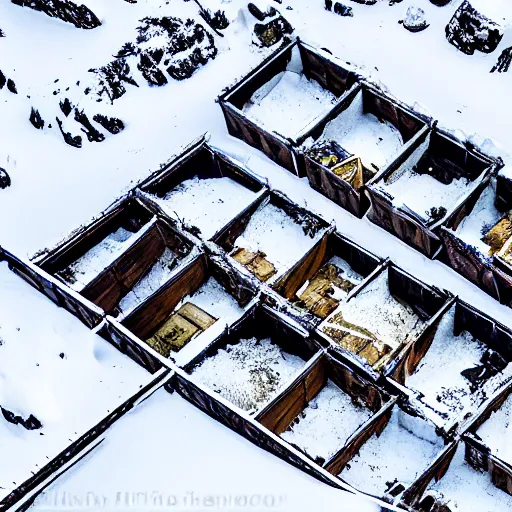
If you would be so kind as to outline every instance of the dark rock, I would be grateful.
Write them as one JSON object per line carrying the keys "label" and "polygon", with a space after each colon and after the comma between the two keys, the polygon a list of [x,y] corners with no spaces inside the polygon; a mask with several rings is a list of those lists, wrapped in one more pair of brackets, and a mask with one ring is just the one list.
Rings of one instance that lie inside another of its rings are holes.
{"label": "dark rock", "polygon": [[324,6],[326,10],[330,11],[332,10],[333,2],[332,0],[325,0]]}
{"label": "dark rock", "polygon": [[501,54],[496,63],[491,70],[491,74],[497,71],[501,73],[508,71],[512,62],[512,46],[503,50]]}
{"label": "dark rock", "polygon": [[2,30],[1,28],[0,30],[0,37],[5,37],[5,34]]}
{"label": "dark rock", "polygon": [[414,6],[410,6],[407,10],[405,19],[403,21],[403,27],[412,32],[419,32],[425,30],[430,25],[426,22],[425,15],[425,11],[422,9]]}
{"label": "dark rock", "polygon": [[177,80],[183,80],[191,77],[196,70],[196,66],[188,59],[184,59],[173,62],[167,69],[167,71],[171,77]]}
{"label": "dark rock", "polygon": [[5,169],[1,168],[0,169],[0,189],[4,189],[10,186],[11,184],[11,180],[9,175]]}
{"label": "dark rock", "polygon": [[9,78],[8,80],[7,78],[7,88],[11,93],[16,94],[17,94],[17,89],[15,84],[13,80]]}
{"label": "dark rock", "polygon": [[82,146],[82,137],[78,135],[77,136],[73,136],[70,132],[65,132],[63,129],[62,121],[57,117],[56,119],[60,130],[63,136],[65,142],[69,145],[76,148],[81,148]]}
{"label": "dark rock", "polygon": [[335,2],[333,12],[341,16],[348,17],[352,17],[353,15],[353,9],[350,7],[345,5],[338,2]]}
{"label": "dark rock", "polygon": [[131,70],[125,58],[120,58],[113,61],[107,65],[97,69],[91,69],[89,71],[97,74],[99,81],[99,86],[98,95],[101,99],[102,96],[107,96],[112,103],[121,97],[126,93],[125,83],[126,83],[139,87],[131,75]]}
{"label": "dark rock", "polygon": [[68,98],[65,98],[64,101],[60,101],[59,104],[61,110],[66,117],[68,117],[71,112],[73,108],[73,106]]}
{"label": "dark rock", "polygon": [[79,111],[79,110],[75,108],[75,114],[74,119],[83,126],[82,130],[86,135],[89,142],[102,142],[105,138],[104,134],[98,131],[91,123],[87,116],[83,110]]}
{"label": "dark rock", "polygon": [[6,78],[4,74],[3,74],[1,70],[0,71],[0,90],[1,88],[2,90],[6,83]]}
{"label": "dark rock", "polygon": [[101,114],[97,114],[93,116],[93,120],[99,124],[111,134],[117,134],[124,130],[125,127],[123,121],[117,118],[113,117],[108,117]]}
{"label": "dark rock", "polygon": [[212,14],[210,10],[206,9],[201,9],[200,12],[201,17],[205,20],[208,25],[217,31],[226,29],[229,25],[229,21],[226,16],[224,11],[218,10]]}
{"label": "dark rock", "polygon": [[260,10],[254,3],[249,3],[248,5],[248,9],[249,11],[258,21],[263,22],[266,18],[273,17],[277,15],[277,10],[273,7],[271,6],[265,11]]}
{"label": "dark rock", "polygon": [[38,110],[32,107],[31,109],[31,113],[29,119],[32,125],[37,129],[43,129],[45,124],[45,123],[40,114]]}
{"label": "dark rock", "polygon": [[293,28],[287,20],[280,14],[278,17],[273,19],[266,23],[257,23],[254,27],[254,32],[259,42],[262,47],[269,47],[282,40],[285,34],[290,34],[293,32]]}
{"label": "dark rock", "polygon": [[0,406],[0,409],[4,418],[10,423],[17,425],[22,425],[25,429],[30,430],[36,430],[42,428],[42,423],[32,414],[26,419],[18,415],[16,415],[12,412]]}
{"label": "dark rock", "polygon": [[162,71],[158,67],[157,62],[155,62],[151,54],[147,52],[140,54],[140,58],[139,62],[137,66],[143,76],[148,83],[152,85],[162,86],[168,83],[167,79]]}
{"label": "dark rock", "polygon": [[451,2],[451,0],[430,0],[431,3],[437,6],[441,6],[439,7],[445,6]]}
{"label": "dark rock", "polygon": [[503,36],[503,29],[497,23],[482,15],[475,9],[471,6],[470,2],[465,0],[457,10],[447,26],[445,30],[448,41],[461,51],[469,55],[473,55],[475,51],[480,51],[486,53],[491,53],[496,49]]}
{"label": "dark rock", "polygon": [[360,4],[369,5],[375,5],[377,2],[377,0],[352,0],[352,1]]}
{"label": "dark rock", "polygon": [[84,5],[78,5],[69,0],[10,0],[15,4],[23,7],[27,7],[42,12],[51,17],[58,18],[66,22],[72,23],[75,27],[85,29],[92,29],[101,25],[100,21],[94,13],[89,8]]}

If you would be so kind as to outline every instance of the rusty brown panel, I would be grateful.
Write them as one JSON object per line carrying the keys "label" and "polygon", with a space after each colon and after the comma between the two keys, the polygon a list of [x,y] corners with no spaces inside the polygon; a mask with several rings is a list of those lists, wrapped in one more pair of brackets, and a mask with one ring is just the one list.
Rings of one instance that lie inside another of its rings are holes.
{"label": "rusty brown panel", "polygon": [[117,279],[115,271],[113,267],[111,267],[100,273],[100,275],[89,284],[84,289],[80,294],[103,309],[108,313],[111,312],[122,296],[121,286]]}
{"label": "rusty brown panel", "polygon": [[465,434],[465,460],[471,466],[479,471],[487,472],[489,469],[489,457],[490,453],[488,448],[470,434]]}
{"label": "rusty brown panel", "polygon": [[318,272],[325,262],[328,246],[328,240],[329,234],[325,234],[319,242],[286,274],[274,285],[274,289],[283,296],[288,299],[294,298],[297,291],[304,283]]}
{"label": "rusty brown panel", "polygon": [[500,460],[493,456],[489,456],[489,469],[492,481],[495,486],[510,495],[512,495],[512,466]]}
{"label": "rusty brown panel", "polygon": [[378,413],[367,423],[362,427],[348,440],[346,445],[340,450],[328,461],[324,467],[328,472],[336,476],[340,474],[345,467],[359,451],[362,447],[374,434],[379,436],[388,423],[391,417],[393,406],[390,404]]}
{"label": "rusty brown panel", "polygon": [[205,255],[201,255],[185,268],[180,273],[158,292],[136,309],[121,322],[124,326],[139,338],[144,341],[150,337],[166,319],[183,297],[191,294],[206,280],[207,266]]}

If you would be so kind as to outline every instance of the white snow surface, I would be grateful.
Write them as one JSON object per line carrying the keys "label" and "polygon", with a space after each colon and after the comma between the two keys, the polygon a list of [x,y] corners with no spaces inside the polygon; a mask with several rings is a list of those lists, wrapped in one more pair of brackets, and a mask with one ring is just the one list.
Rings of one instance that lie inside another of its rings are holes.
{"label": "white snow surface", "polygon": [[397,155],[403,144],[403,139],[397,128],[387,121],[382,122],[374,115],[363,111],[363,95],[360,91],[350,105],[334,119],[327,124],[319,140],[334,140],[351,153],[361,158],[363,165],[374,172],[381,169]]}
{"label": "white snow surface", "polygon": [[249,101],[244,106],[243,111],[250,117],[259,122],[270,130],[286,137],[295,137],[310,123],[328,111],[337,101],[337,97],[314,80],[309,80],[304,74],[286,70],[273,77],[270,81],[255,92]]}
{"label": "white snow surface", "polygon": [[458,237],[467,244],[474,247],[483,256],[487,258],[489,257],[490,246],[485,243],[482,239],[486,232],[496,224],[501,219],[502,215],[495,207],[494,203],[496,195],[495,184],[489,184],[482,193],[475,205],[471,213],[465,217],[458,227],[455,232]]}
{"label": "white snow surface", "polygon": [[490,418],[476,431],[478,435],[489,448],[491,448],[491,452],[499,457],[506,462],[512,463],[512,447],[510,441],[512,434],[512,395],[509,396],[502,406],[495,412],[491,414]]}
{"label": "white snow surface", "polygon": [[500,387],[512,373],[510,365],[501,373],[489,379],[475,392],[471,393],[471,383],[459,372],[478,366],[482,355],[487,351],[487,346],[467,332],[463,332],[457,337],[453,333],[455,305],[442,317],[431,346],[413,374],[407,378],[406,385],[424,395],[422,400],[435,410],[447,415],[446,423],[466,415],[469,412],[474,413],[484,400]]}
{"label": "white snow surface", "polygon": [[457,449],[456,453],[445,476],[436,483],[433,481],[427,492],[437,497],[442,502],[446,502],[453,512],[489,512],[510,510],[512,506],[512,497],[499,489],[491,481],[489,473],[483,473],[474,469],[464,461],[464,447],[462,443]]}
{"label": "white snow surface", "polygon": [[298,418],[299,422],[291,425],[288,430],[282,433],[281,437],[286,441],[297,446],[304,451],[313,459],[320,457],[326,461],[342,448],[353,433],[373,415],[370,410],[361,405],[354,404],[351,397],[329,380],[326,385],[308,405]]}
{"label": "white snow surface", "polygon": [[169,192],[161,199],[155,197],[154,200],[172,217],[180,219],[187,225],[199,228],[203,238],[210,239],[216,232],[222,228],[255,199],[255,193],[228,177],[200,179],[197,176],[182,183]]}
{"label": "white snow surface", "polygon": [[134,362],[122,354],[105,340],[94,334],[70,314],[55,305],[9,270],[6,263],[0,263],[0,406],[27,419],[32,413],[43,425],[41,429],[28,431],[21,426],[8,423],[0,414],[0,499],[25,481],[74,441],[92,427],[149,381],[151,376]]}
{"label": "white snow surface", "polygon": [[286,353],[269,338],[261,339],[241,339],[238,343],[219,350],[216,354],[208,358],[193,370],[191,376],[240,408],[254,414],[267,402],[274,397],[303,369],[305,362],[299,357]]}
{"label": "white snow surface", "polygon": [[418,336],[424,327],[424,323],[413,311],[408,305],[399,302],[389,293],[387,270],[381,273],[358,293],[347,301],[341,303],[339,307],[323,322],[322,327],[336,327],[336,323],[330,323],[330,318],[341,311],[345,321],[363,328],[367,329],[381,341],[386,343],[394,349]]}
{"label": "white snow surface", "polygon": [[261,251],[267,255],[267,259],[275,266],[277,271],[280,272],[288,269],[296,263],[310,250],[323,234],[322,230],[313,237],[304,233],[303,227],[289,216],[281,209],[270,203],[267,203],[257,209],[251,218],[244,231],[234,242],[234,248],[242,248],[254,252]]}
{"label": "white snow surface", "polygon": [[383,496],[388,489],[388,482],[392,483],[396,479],[407,487],[425,470],[442,449],[443,443],[440,438],[435,437],[434,429],[420,419],[408,417],[402,410],[396,409],[392,414],[390,421],[380,436],[373,435],[363,446],[358,454],[354,457],[340,474],[340,478],[359,489],[374,495]]}

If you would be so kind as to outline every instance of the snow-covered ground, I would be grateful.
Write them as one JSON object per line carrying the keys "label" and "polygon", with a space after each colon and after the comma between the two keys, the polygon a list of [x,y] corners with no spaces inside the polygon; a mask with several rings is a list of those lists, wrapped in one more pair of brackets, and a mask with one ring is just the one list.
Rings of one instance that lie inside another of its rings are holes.
{"label": "snow-covered ground", "polygon": [[0,407],[27,420],[32,414],[43,426],[29,431],[21,425],[9,423],[0,414],[0,499],[3,498],[105,417],[151,379],[151,375],[107,342],[90,331],[69,313],[58,307],[9,270],[6,263],[0,263]]}
{"label": "snow-covered ground", "polygon": [[[388,257],[420,279],[447,289],[511,327],[510,309],[498,304],[440,262],[432,262],[366,220],[358,220],[309,188],[307,181],[296,178],[241,142],[228,137],[220,108],[213,100],[224,88],[244,75],[270,52],[251,45],[252,36],[245,26],[246,15],[237,17],[221,38],[215,38],[220,54],[184,82],[172,80],[164,87],[130,86],[127,94],[111,105],[101,105],[101,110],[124,119],[126,130],[99,143],[87,143],[79,150],[66,145],[57,131],[36,131],[27,120],[32,104],[53,115],[60,110],[53,94],[55,87],[64,88],[87,76],[87,70],[106,65],[125,43],[134,39],[138,20],[148,15],[198,16],[195,2],[143,0],[137,2],[86,0],[104,24],[95,30],[78,30],[70,25],[5,1],[0,4],[0,27],[7,37],[0,38],[1,70],[17,83],[18,96],[0,89],[0,167],[5,167],[13,180],[10,188],[0,191],[0,244],[21,255],[30,255],[61,240],[65,235],[94,216],[196,136],[209,130],[212,143],[238,158],[295,201],[322,215],[326,220],[334,220],[339,231],[380,256]],[[382,84],[402,101],[426,110],[446,128],[464,131],[472,140],[510,161],[512,143],[511,106],[508,97],[512,73],[488,73],[503,49],[511,45],[508,32],[494,54],[466,56],[446,42],[443,29],[462,0],[455,0],[440,9],[426,0],[406,0],[389,7],[387,0],[368,6],[349,1],[355,16],[344,18],[325,10],[321,0],[285,0],[277,6],[302,38],[358,66],[363,74]],[[192,482],[203,489],[220,478],[227,489],[234,489],[224,476],[231,467],[217,462],[202,474],[208,449],[239,456],[235,448],[245,442],[190,407],[181,415],[192,420],[161,422],[197,435],[185,444],[177,433],[166,431],[167,440],[172,440],[173,460],[186,460],[189,465],[169,463],[178,471],[185,488]],[[295,490],[309,484],[321,487],[326,511],[338,506],[338,493],[310,479],[255,448],[241,454],[233,474],[240,475],[240,467],[253,469],[248,460],[266,460],[243,482],[259,481],[263,488],[279,483]],[[89,468],[82,463],[83,476],[72,481],[76,493],[112,484],[116,471],[103,461]],[[430,28],[420,33],[409,33],[398,22],[411,4],[423,7]],[[146,487],[151,487],[156,474],[165,474],[165,487],[172,479],[168,471],[149,471]],[[235,18],[238,8],[246,5],[241,0],[228,2],[229,17]],[[150,453],[161,452],[158,436],[144,436],[144,441],[156,443]],[[130,489],[137,488],[141,471],[129,473],[137,476]],[[119,486],[130,480],[120,471]],[[270,463],[286,474],[266,470]],[[286,509],[297,510],[305,505],[300,502]],[[512,7],[500,1],[507,14]],[[202,451],[198,448],[207,440]]]}

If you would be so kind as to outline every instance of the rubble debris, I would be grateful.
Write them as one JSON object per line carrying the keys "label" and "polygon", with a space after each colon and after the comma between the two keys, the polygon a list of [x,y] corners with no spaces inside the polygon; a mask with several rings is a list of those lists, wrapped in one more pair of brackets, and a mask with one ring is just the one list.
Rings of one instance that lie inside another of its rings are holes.
{"label": "rubble debris", "polygon": [[503,30],[501,26],[480,13],[472,6],[470,1],[465,0],[457,10],[448,24],[445,31],[448,41],[461,51],[468,55],[473,55],[476,50],[485,53],[492,53],[497,47],[503,36]]}
{"label": "rubble debris", "polygon": [[99,124],[111,134],[117,134],[124,130],[125,127],[123,121],[115,117],[109,117],[101,114],[97,114],[93,116],[93,120]]}
{"label": "rubble debris", "polygon": [[411,6],[407,9],[405,19],[401,21],[404,27],[409,31],[414,33],[422,31],[426,29],[429,25],[426,21],[425,15],[425,11],[419,7]]}
{"label": "rubble debris", "polygon": [[85,5],[78,5],[69,0],[11,0],[13,4],[33,9],[42,12],[48,16],[60,19],[63,21],[68,22],[81,29],[93,29],[100,26],[101,22],[95,14]]}
{"label": "rubble debris", "polygon": [[293,33],[293,28],[289,22],[281,15],[279,15],[274,18],[264,23],[256,23],[254,27],[254,33],[258,42],[261,47],[270,47],[281,41],[287,35]]}

